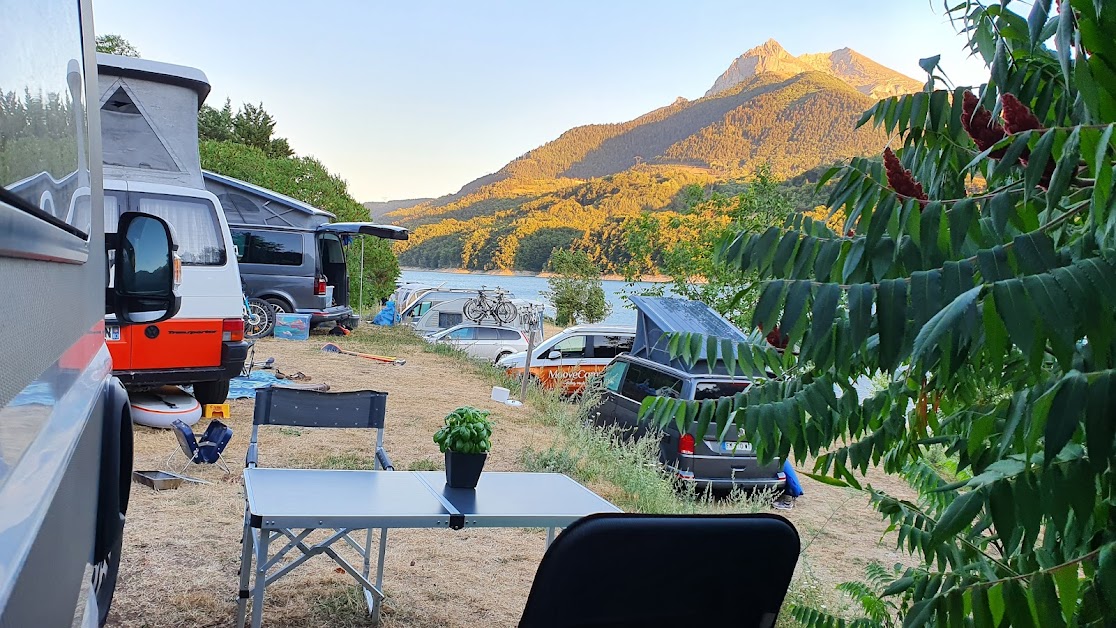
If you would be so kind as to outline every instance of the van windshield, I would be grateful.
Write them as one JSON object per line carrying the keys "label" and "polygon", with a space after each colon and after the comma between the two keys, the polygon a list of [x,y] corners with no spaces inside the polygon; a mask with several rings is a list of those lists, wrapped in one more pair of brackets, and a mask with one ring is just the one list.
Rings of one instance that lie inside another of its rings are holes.
{"label": "van windshield", "polygon": [[[151,214],[164,219],[173,227],[179,247],[178,252],[184,265],[197,266],[220,266],[226,263],[226,250],[215,209],[211,203],[205,199],[162,195],[141,195],[133,192],[129,195],[131,210]],[[113,195],[106,193],[105,208],[105,232],[115,232],[120,214],[124,211],[126,206]]]}

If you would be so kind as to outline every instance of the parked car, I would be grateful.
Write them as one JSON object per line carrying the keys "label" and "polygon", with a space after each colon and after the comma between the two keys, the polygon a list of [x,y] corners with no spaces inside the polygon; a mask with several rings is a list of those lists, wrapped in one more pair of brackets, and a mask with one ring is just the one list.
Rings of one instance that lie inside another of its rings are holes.
{"label": "parked car", "polygon": [[[629,355],[619,355],[606,367],[601,377],[604,390],[598,404],[588,415],[598,426],[617,426],[637,439],[647,434],[648,424],[638,418],[641,402],[649,395],[696,401],[721,398],[745,391],[751,384],[750,379],[725,375],[686,372],[654,361]],[[730,426],[721,440],[715,429],[708,431],[700,441],[696,439],[697,425],[695,420],[685,434],[681,433],[673,422],[663,428],[660,446],[660,461],[683,480],[694,482],[699,490],[727,491],[735,487],[783,490],[785,480],[780,459],[761,465],[745,435],[738,433],[736,426]]]}
{"label": "parked car", "polygon": [[[529,374],[541,385],[550,388],[558,388],[567,394],[577,394],[582,390],[588,377],[599,372],[617,355],[630,351],[635,337],[635,328],[626,326],[602,325],[579,325],[567,329],[544,342],[533,351]],[[526,350],[509,356],[497,362],[497,366],[505,369],[509,375],[521,376],[526,362]]]}
{"label": "parked car", "polygon": [[464,323],[425,336],[426,342],[447,344],[462,350],[472,357],[492,361],[498,361],[514,353],[526,351],[528,344],[527,337],[523,331],[508,327],[500,327],[470,323]]}
{"label": "parked car", "polygon": [[205,187],[218,198],[230,226],[237,260],[249,297],[263,299],[272,305],[277,312],[311,314],[311,327],[333,322],[350,329],[355,329],[361,319],[353,307],[358,295],[350,294],[349,272],[345,254],[346,243],[352,236],[365,235],[389,239],[407,239],[408,233],[405,228],[369,223],[330,223],[334,215],[293,198],[235,178],[204,171]]}

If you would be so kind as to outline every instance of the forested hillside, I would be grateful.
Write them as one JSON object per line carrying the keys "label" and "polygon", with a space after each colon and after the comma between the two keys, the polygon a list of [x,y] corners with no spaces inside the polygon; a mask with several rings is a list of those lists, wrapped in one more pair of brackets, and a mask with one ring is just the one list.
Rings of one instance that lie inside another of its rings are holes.
{"label": "forested hillside", "polygon": [[[874,103],[874,99],[832,74],[811,69],[793,75],[784,70],[806,67],[782,51],[796,66],[772,62],[771,67],[713,95],[693,101],[682,99],[626,123],[580,126],[517,159],[497,172],[466,185],[458,193],[388,213],[384,219],[413,228],[411,240],[396,245],[403,266],[506,271],[538,271],[544,268],[553,249],[572,247],[584,251],[607,272],[623,274],[632,258],[625,234],[648,212],[665,214],[656,218],[656,224],[669,225],[696,204],[749,179],[761,164],[772,179],[787,180],[819,166],[878,152],[888,141],[883,130],[855,127],[860,114]],[[806,201],[801,209],[814,207]]]}

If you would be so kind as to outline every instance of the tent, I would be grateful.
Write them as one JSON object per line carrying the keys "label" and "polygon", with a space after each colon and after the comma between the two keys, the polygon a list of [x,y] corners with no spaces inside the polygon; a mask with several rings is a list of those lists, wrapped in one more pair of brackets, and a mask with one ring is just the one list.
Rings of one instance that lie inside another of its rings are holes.
{"label": "tent", "polygon": [[730,322],[703,302],[674,297],[628,296],[629,300],[635,305],[637,312],[636,332],[631,355],[667,365],[684,372],[730,375],[737,374],[728,371],[722,362],[718,361],[710,372],[706,354],[706,343],[702,342],[697,359],[693,365],[687,366],[680,357],[671,359],[668,349],[668,339],[664,335],[674,332],[689,332],[728,340],[734,343],[746,342],[749,338]]}

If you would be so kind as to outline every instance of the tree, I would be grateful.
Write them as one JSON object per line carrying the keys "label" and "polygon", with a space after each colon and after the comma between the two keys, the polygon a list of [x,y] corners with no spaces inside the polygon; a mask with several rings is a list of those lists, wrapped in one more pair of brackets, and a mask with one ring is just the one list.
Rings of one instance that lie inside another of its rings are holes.
{"label": "tree", "polygon": [[263,107],[262,103],[255,105],[247,102],[232,119],[232,132],[236,142],[261,149],[271,157],[289,157],[294,154],[285,138],[273,138],[274,128],[277,122]]}
{"label": "tree", "polygon": [[550,257],[549,268],[555,275],[548,279],[549,290],[546,294],[556,309],[556,323],[561,326],[580,323],[596,323],[607,317],[611,311],[611,306],[606,300],[600,277],[600,270],[583,251],[558,250]]}
{"label": "tree", "polygon": [[97,52],[138,58],[141,56],[139,50],[120,35],[112,34],[97,36],[95,40]]}
{"label": "tree", "polygon": [[227,98],[221,109],[216,109],[204,104],[198,112],[198,132],[200,140],[229,141],[234,139],[233,121],[234,117],[230,99]]}
{"label": "tree", "polygon": [[[840,176],[827,205],[847,212],[840,232],[797,214],[781,227],[741,232],[718,250],[717,260],[765,282],[750,322],[766,330],[778,324],[790,344],[782,353],[759,340],[736,345],[677,335],[668,340],[671,352],[693,361],[700,347],[747,372],[774,372],[726,403],[646,399],[641,412],[661,423],[689,415],[718,428],[731,420],[750,437],[760,458],[814,459],[813,478],[865,491],[915,562],[881,592],[908,625],[1103,626],[1116,617],[1116,206],[1116,39],[1116,3],[1090,0],[1035,0],[1025,17],[1000,4],[950,3],[947,12],[967,36],[967,47],[988,66],[991,81],[978,91],[950,85],[936,58],[922,60],[928,75],[926,91],[882,100],[859,120],[896,134],[881,163],[859,158],[821,179]],[[870,466],[904,478],[918,491],[918,500],[904,500],[860,481]],[[929,447],[943,447],[956,469],[938,469],[925,457]],[[882,373],[887,383],[870,393],[859,382]],[[822,611],[808,623],[834,626]],[[973,194],[969,183],[983,177],[984,190]]]}
{"label": "tree", "polygon": [[682,189],[692,202],[685,214],[645,213],[639,220],[631,221],[625,234],[625,242],[633,258],[643,262],[628,267],[628,280],[636,280],[640,274],[656,269],[670,278],[670,291],[677,296],[704,302],[718,312],[745,327],[755,304],[757,284],[754,273],[743,273],[719,260],[715,260],[713,253],[718,243],[733,236],[741,230],[756,230],[779,224],[793,211],[794,205],[766,164],[761,164],[741,194],[733,198],[715,194],[709,199],[698,202],[692,189]]}

